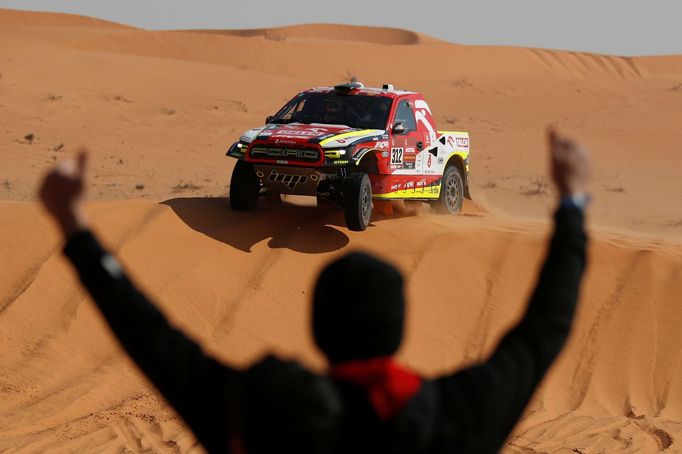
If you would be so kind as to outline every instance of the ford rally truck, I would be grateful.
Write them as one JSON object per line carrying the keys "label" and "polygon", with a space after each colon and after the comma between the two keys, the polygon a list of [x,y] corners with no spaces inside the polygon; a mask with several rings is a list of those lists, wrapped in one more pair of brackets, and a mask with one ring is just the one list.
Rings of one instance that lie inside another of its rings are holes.
{"label": "ford rally truck", "polygon": [[230,203],[233,210],[245,211],[255,207],[259,196],[279,197],[284,194],[317,196],[318,205],[332,200],[343,207],[348,229],[360,231],[365,230],[371,219],[373,201],[403,199],[427,201],[443,212],[457,214],[461,209],[464,196],[469,197],[469,136],[467,132],[437,131],[430,108],[420,93],[395,90],[390,84],[380,88],[366,88],[361,83],[353,82],[332,87],[314,88],[298,94],[274,115],[267,117],[265,126],[248,130],[229,149],[226,154],[237,159],[230,183]]}

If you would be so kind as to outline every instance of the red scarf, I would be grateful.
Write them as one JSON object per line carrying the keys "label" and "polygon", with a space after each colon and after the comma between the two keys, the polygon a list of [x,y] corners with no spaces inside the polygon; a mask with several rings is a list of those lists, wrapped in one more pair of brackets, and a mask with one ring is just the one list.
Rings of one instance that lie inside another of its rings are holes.
{"label": "red scarf", "polygon": [[392,357],[381,357],[364,360],[351,361],[333,365],[330,371],[330,375],[335,378],[351,382],[363,388],[382,422],[389,420],[398,413],[419,390],[421,386],[421,378],[413,372],[397,364]]}

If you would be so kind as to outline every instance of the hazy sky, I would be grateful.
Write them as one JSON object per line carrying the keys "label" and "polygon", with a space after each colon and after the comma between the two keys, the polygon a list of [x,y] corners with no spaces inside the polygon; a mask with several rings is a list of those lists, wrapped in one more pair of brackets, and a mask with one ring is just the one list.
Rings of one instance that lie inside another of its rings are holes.
{"label": "hazy sky", "polygon": [[0,0],[0,7],[31,10],[69,12],[107,19],[149,29],[198,28],[252,28],[318,22],[399,27],[426,33],[453,42],[469,44],[498,44],[578,50],[625,55],[682,54],[682,0],[577,0],[560,2],[553,0],[478,0],[462,1],[342,0],[333,2],[320,0],[114,0]]}

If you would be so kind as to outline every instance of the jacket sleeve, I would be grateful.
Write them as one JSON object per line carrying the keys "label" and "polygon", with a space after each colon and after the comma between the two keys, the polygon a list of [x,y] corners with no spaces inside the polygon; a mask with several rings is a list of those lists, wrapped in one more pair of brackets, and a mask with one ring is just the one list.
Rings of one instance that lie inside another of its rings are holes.
{"label": "jacket sleeve", "polygon": [[585,268],[587,239],[584,231],[582,210],[576,207],[560,207],[555,216],[555,228],[546,259],[522,321],[505,335],[490,358],[484,363],[438,379],[442,394],[445,419],[459,428],[459,440],[454,441],[462,452],[493,453],[498,452],[519,418],[537,386],[565,343],[569,333],[579,293],[580,282]]}
{"label": "jacket sleeve", "polygon": [[81,280],[123,347],[142,370],[194,432],[198,439],[209,452],[229,452],[229,433],[236,428],[231,427],[232,412],[237,404],[239,383],[242,373],[219,363],[204,354],[198,345],[168,323],[163,315],[133,284],[127,277],[116,259],[105,251],[89,230],[75,234],[68,241],[63,251],[76,269]]}

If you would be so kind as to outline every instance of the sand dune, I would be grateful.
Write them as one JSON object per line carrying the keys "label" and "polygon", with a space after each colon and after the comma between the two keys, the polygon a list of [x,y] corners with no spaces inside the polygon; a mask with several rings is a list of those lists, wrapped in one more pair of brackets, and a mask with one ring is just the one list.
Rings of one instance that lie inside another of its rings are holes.
{"label": "sand dune", "polygon": [[[574,335],[506,447],[506,452],[598,453],[677,452],[682,434],[681,310],[676,302],[682,291],[682,188],[678,156],[682,143],[679,120],[682,109],[682,56],[630,58],[519,48],[458,46],[399,29],[317,25],[234,31],[146,31],[76,16],[0,10],[0,264],[0,452],[118,452],[122,451],[201,452],[193,437],[121,352],[62,257],[56,232],[33,200],[37,180],[52,163],[70,157],[81,144],[91,147],[90,214],[100,235],[171,318],[222,359],[243,366],[268,350],[298,358],[317,370],[325,365],[313,347],[308,326],[308,299],[316,270],[333,256],[355,248],[369,249],[397,263],[409,278],[409,324],[401,360],[427,374],[439,373],[485,357],[504,329],[518,317],[541,257],[553,198],[545,179],[543,128],[552,123],[585,141],[594,154],[591,261]],[[441,128],[471,131],[473,201],[459,217],[435,216],[425,207],[410,205],[391,218],[378,217],[364,234],[347,231],[337,210],[315,208],[304,198],[290,198],[281,206],[262,205],[253,213],[232,213],[225,197],[232,165],[223,152],[241,131],[258,124],[301,88],[348,80],[353,75],[371,86],[387,82],[426,93]]]}

